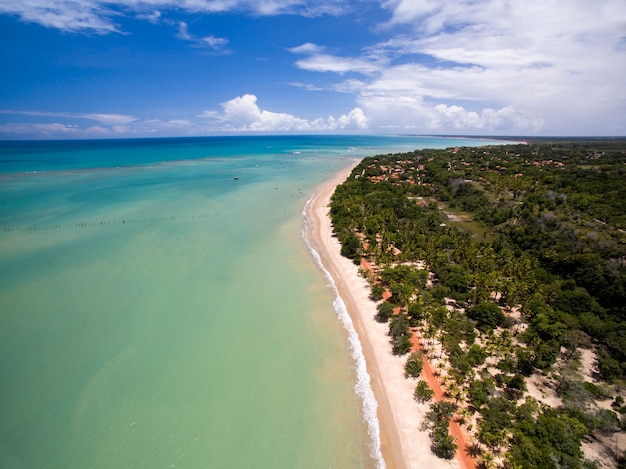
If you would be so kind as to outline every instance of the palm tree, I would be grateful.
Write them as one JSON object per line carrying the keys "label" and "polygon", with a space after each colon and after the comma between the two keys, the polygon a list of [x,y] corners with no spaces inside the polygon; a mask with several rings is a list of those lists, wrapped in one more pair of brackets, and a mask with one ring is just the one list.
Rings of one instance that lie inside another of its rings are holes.
{"label": "palm tree", "polygon": [[441,376],[446,367],[446,366],[445,362],[441,361],[440,360],[437,364],[436,376]]}
{"label": "palm tree", "polygon": [[497,467],[494,454],[490,451],[486,450],[481,453],[480,457],[479,468],[484,469],[492,469]]}
{"label": "palm tree", "polygon": [[464,400],[464,391],[462,388],[452,376],[449,375],[444,378],[445,395],[451,399],[456,404]]}
{"label": "palm tree", "polygon": [[479,443],[475,441],[470,444],[467,445],[466,449],[466,453],[471,457],[475,459],[479,457],[481,455],[482,451],[480,443]]}
{"label": "palm tree", "polygon": [[466,407],[464,407],[457,411],[457,422],[461,425],[463,425],[470,420],[471,416],[472,416],[471,411]]}

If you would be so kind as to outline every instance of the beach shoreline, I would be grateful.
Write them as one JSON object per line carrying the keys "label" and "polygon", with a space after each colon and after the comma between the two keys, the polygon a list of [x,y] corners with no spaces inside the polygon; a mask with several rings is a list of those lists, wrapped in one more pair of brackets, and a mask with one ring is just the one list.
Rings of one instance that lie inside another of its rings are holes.
{"label": "beach shoreline", "polygon": [[[310,247],[318,254],[321,265],[332,279],[339,297],[343,302],[350,317],[362,348],[370,380],[370,385],[377,403],[377,415],[380,432],[380,450],[386,468],[397,469],[428,467],[432,469],[459,468],[458,460],[446,461],[435,456],[430,449],[431,444],[429,434],[419,428],[429,405],[417,403],[412,397],[417,380],[404,378],[404,365],[406,357],[392,356],[387,324],[381,324],[375,321],[376,305],[369,297],[370,290],[367,281],[360,275],[358,266],[340,254],[340,244],[333,235],[328,205],[336,187],[348,177],[356,163],[339,172],[320,186],[307,204],[305,228],[305,235]],[[371,444],[378,444],[375,438]]]}

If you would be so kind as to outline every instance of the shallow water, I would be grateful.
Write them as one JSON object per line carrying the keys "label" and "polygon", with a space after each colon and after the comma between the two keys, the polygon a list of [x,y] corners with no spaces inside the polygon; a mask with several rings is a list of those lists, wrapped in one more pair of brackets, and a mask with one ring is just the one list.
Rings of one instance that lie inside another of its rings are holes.
{"label": "shallow water", "polygon": [[361,400],[354,390],[357,374],[347,334],[333,308],[334,295],[301,238],[301,209],[317,185],[356,158],[397,149],[459,145],[457,140],[378,137],[256,137],[87,142],[0,143],[0,376],[2,380],[0,415],[0,466],[69,468],[98,467],[375,467]]}

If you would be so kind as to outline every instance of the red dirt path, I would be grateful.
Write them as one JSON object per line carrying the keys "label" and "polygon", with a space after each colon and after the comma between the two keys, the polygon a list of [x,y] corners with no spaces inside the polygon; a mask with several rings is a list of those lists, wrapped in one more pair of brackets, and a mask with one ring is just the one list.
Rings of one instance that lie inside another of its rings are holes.
{"label": "red dirt path", "polygon": [[[476,462],[468,455],[466,449],[469,445],[467,437],[460,425],[454,419],[450,419],[450,425],[449,429],[452,436],[456,439],[457,445],[456,458],[459,462],[462,469],[475,469],[477,466]],[[424,356],[423,361],[423,367],[421,375],[422,379],[427,382],[434,393],[434,400],[437,402],[444,399],[444,394],[440,384],[433,372],[431,365],[428,359]],[[422,350],[421,343],[414,333],[412,337],[413,346],[412,351]]]}
{"label": "red dirt path", "polygon": [[[450,434],[455,438],[457,445],[456,458],[459,462],[461,469],[476,469],[477,465],[474,459],[469,456],[466,450],[469,445],[466,434],[458,423],[454,419],[450,419]],[[434,393],[434,400],[437,402],[444,399],[444,393],[438,380],[433,372],[432,367],[428,359],[424,356],[423,361],[423,369],[420,377],[427,382]],[[415,334],[412,334],[412,351],[422,350],[421,343]],[[362,269],[373,273],[372,265],[365,259],[361,257],[360,265]],[[383,299],[388,300],[392,295],[387,289],[383,294]]]}

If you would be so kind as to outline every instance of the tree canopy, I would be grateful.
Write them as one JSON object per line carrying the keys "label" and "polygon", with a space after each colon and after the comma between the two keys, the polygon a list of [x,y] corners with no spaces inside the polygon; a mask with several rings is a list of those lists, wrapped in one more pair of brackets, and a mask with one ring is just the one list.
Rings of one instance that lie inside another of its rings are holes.
{"label": "tree canopy", "polygon": [[[430,356],[446,356],[447,398],[478,413],[476,436],[488,448],[506,449],[506,462],[523,467],[582,467],[581,439],[600,428],[611,431],[623,424],[612,411],[596,412],[564,402],[563,408],[553,409],[528,401],[517,404],[526,389],[525,376],[550,369],[564,353],[572,357],[580,346],[594,347],[600,377],[618,387],[626,376],[626,155],[626,139],[532,142],[528,144],[418,151],[365,158],[332,196],[330,210],[334,233],[342,244],[342,254],[358,264],[363,257],[377,267],[378,279],[372,283],[372,298],[379,302],[387,291],[391,296],[378,305],[376,319],[388,323],[392,352],[401,356],[411,351],[411,328],[418,328]],[[454,453],[447,428],[430,420],[429,426],[435,454],[450,458]],[[414,398],[427,403],[430,391],[420,380]],[[407,376],[417,376],[418,363],[411,354],[407,362]],[[433,414],[440,418],[451,409],[434,407]],[[494,377],[483,372],[489,366],[498,373]]]}

